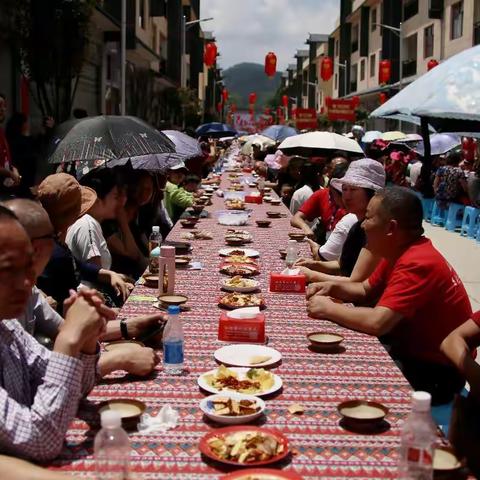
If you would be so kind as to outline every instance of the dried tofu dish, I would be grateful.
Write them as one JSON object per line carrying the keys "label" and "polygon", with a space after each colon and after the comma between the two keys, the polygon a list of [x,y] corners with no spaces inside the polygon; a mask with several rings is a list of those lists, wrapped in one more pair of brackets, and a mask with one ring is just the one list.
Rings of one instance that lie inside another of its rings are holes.
{"label": "dried tofu dish", "polygon": [[271,389],[274,385],[274,377],[272,373],[262,368],[253,368],[248,370],[244,378],[239,378],[238,372],[233,371],[222,365],[212,374],[206,374],[203,378],[207,384],[219,391],[228,390],[246,394],[261,394]]}
{"label": "dried tofu dish", "polygon": [[250,431],[232,433],[231,435],[213,437],[207,441],[209,446],[214,455],[223,460],[234,461],[243,464],[253,463],[263,461],[267,461],[283,453],[285,447],[272,435],[256,431]]}
{"label": "dried tofu dish", "polygon": [[228,397],[220,397],[216,396],[211,402],[211,407],[213,411],[216,415],[229,416],[238,416],[251,415],[256,413],[260,411],[261,407],[257,405],[256,401],[246,399],[238,400]]}

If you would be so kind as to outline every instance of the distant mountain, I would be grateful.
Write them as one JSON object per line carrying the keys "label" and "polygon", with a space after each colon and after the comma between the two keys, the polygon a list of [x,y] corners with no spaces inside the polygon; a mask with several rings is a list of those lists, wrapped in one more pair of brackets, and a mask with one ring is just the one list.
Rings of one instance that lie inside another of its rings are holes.
{"label": "distant mountain", "polygon": [[227,69],[222,72],[225,85],[229,92],[229,97],[232,102],[236,102],[238,109],[248,109],[248,98],[250,93],[254,92],[257,94],[256,109],[259,110],[263,108],[268,100],[273,97],[281,82],[281,74],[279,71],[272,79],[266,76],[263,65],[254,63],[240,63]]}

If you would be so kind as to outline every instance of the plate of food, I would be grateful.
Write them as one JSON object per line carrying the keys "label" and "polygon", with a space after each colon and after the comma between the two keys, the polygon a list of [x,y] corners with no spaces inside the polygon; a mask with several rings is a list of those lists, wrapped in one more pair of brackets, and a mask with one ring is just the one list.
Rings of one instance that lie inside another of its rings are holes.
{"label": "plate of food", "polygon": [[276,364],[281,361],[282,357],[281,353],[272,348],[261,345],[247,344],[231,344],[217,349],[214,353],[214,357],[220,364],[242,367],[264,367]]}
{"label": "plate of food", "polygon": [[227,264],[247,264],[258,267],[257,262],[256,264],[255,260],[250,257],[239,255],[232,255],[224,258],[224,263]]}
{"label": "plate of food", "polygon": [[227,275],[234,276],[243,276],[247,277],[257,275],[259,274],[258,266],[254,265],[243,264],[233,263],[225,263],[220,268],[220,272]]}
{"label": "plate of food", "polygon": [[232,292],[247,293],[257,291],[259,286],[259,282],[254,280],[241,277],[237,275],[229,279],[224,280],[222,283],[222,289]]}
{"label": "plate of food", "polygon": [[302,477],[296,473],[292,471],[283,471],[274,469],[262,468],[246,468],[248,469],[243,469],[232,472],[220,478],[223,480],[302,480]]}
{"label": "plate of food", "polygon": [[259,257],[259,254],[260,255],[258,251],[250,248],[224,248],[219,251],[219,255],[222,256],[243,256],[252,258]]}
{"label": "plate of food", "polygon": [[251,240],[245,238],[245,237],[238,235],[226,235],[225,238],[225,243],[230,246],[242,246],[246,244],[251,242]]}
{"label": "plate of food", "polygon": [[245,203],[240,199],[229,199],[225,201],[225,207],[229,210],[244,210],[245,208]]}
{"label": "plate of food", "polygon": [[252,421],[261,416],[265,408],[265,402],[261,399],[251,395],[247,395],[230,392],[226,392],[216,395],[212,395],[203,399],[200,403],[200,408],[205,415],[212,420],[218,423],[231,425],[247,423]]}
{"label": "plate of food", "polygon": [[267,370],[260,368],[242,368],[236,367],[228,368],[222,365],[220,367],[205,373],[199,376],[197,382],[200,387],[207,392],[216,394],[227,391],[259,396],[268,395],[277,391],[282,387],[282,381],[280,377]]}
{"label": "plate of food", "polygon": [[254,294],[231,292],[221,297],[218,302],[219,306],[229,309],[233,309],[249,307],[257,307],[264,308],[265,306],[264,300],[262,296]]}
{"label": "plate of food", "polygon": [[236,466],[251,465],[256,466],[274,463],[286,457],[289,453],[288,440],[284,435],[277,431],[264,428],[240,426],[234,426],[232,427],[226,427],[210,432],[201,439],[199,446],[201,453],[210,458],[219,462]]}

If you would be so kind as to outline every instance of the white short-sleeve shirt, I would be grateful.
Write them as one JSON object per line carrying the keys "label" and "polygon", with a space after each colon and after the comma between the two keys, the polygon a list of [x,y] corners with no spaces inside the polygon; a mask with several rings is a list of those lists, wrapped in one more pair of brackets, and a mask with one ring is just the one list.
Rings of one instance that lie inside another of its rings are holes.
{"label": "white short-sleeve shirt", "polygon": [[110,253],[99,222],[90,215],[86,214],[74,223],[67,231],[66,242],[76,259],[86,262],[95,257],[101,257],[101,267],[105,269],[111,269],[112,258]]}
{"label": "white short-sleeve shirt", "polygon": [[352,227],[358,220],[356,214],[349,213],[343,217],[336,225],[334,229],[330,234],[326,243],[319,248],[319,253],[324,260],[329,261],[338,260],[341,255],[343,246],[349,232]]}

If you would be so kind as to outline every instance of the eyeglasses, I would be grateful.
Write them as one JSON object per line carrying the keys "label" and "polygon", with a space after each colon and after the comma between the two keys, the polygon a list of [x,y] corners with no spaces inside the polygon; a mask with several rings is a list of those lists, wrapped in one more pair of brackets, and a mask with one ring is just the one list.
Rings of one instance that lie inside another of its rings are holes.
{"label": "eyeglasses", "polygon": [[59,237],[57,233],[53,232],[53,233],[46,234],[41,236],[33,237],[31,238],[31,242],[38,240],[49,240],[58,241]]}

